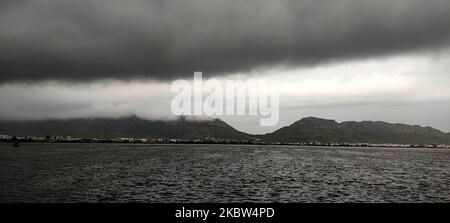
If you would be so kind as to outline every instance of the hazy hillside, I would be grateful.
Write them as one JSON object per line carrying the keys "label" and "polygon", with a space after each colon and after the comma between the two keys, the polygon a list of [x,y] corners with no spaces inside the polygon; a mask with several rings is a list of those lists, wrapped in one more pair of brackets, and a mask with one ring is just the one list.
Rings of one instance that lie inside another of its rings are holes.
{"label": "hazy hillside", "polygon": [[182,119],[171,121],[159,121],[142,119],[135,116],[117,119],[102,118],[84,119],[56,120],[32,121],[7,121],[0,122],[0,134],[4,134],[20,136],[38,136],[53,135],[64,136],[87,137],[135,137],[158,138],[202,139],[207,138],[234,139],[244,139],[249,137],[247,133],[240,132],[219,119],[209,120],[188,120]]}
{"label": "hazy hillside", "polygon": [[53,135],[62,136],[111,138],[122,137],[149,138],[203,139],[210,138],[221,139],[244,140],[259,138],[263,141],[274,142],[301,142],[305,143],[314,142],[357,142],[380,143],[425,144],[441,143],[450,144],[450,133],[445,133],[430,127],[422,127],[417,125],[395,124],[377,121],[378,122],[369,121],[357,122],[351,121],[339,123],[333,120],[322,119],[312,117],[304,118],[288,126],[264,135],[252,135],[238,131],[219,119],[209,120],[189,120],[181,119],[170,121],[159,121],[142,119],[135,116],[117,119],[105,118],[31,121],[0,121],[0,134],[20,136],[40,136]]}
{"label": "hazy hillside", "polygon": [[382,143],[425,143],[429,144],[438,143],[450,143],[450,137],[448,133],[444,133],[436,129],[429,127],[422,127],[417,125],[395,124],[377,121],[377,122],[370,121],[356,122],[353,121],[338,123],[336,121],[311,117],[307,117],[300,120],[288,126],[282,128],[272,133],[264,135],[263,138],[268,141],[299,142],[359,142]]}

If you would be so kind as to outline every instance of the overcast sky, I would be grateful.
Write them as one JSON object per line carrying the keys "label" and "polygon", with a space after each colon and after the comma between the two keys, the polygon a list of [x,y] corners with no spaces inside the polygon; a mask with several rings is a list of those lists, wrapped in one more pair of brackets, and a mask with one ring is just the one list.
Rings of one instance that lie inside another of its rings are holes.
{"label": "overcast sky", "polygon": [[432,126],[444,131],[450,131],[450,15],[450,1],[446,0],[254,0],[127,0],[82,0],[78,1],[60,0],[1,0],[0,6],[0,119],[34,119],[88,117],[118,117],[133,114],[147,118],[171,118],[170,101],[174,95],[170,91],[170,83],[177,78],[192,79],[194,71],[203,71],[204,77],[217,79],[250,78],[278,80],[282,83],[280,125],[271,127],[258,127],[259,118],[247,116],[226,116],[220,117],[241,131],[256,133],[268,132],[307,116],[316,116],[340,120],[380,120]]}

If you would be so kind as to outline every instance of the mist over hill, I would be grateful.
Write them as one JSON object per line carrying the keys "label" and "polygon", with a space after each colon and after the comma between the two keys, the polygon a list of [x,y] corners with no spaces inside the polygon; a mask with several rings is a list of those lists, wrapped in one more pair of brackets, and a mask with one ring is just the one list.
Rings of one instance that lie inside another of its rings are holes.
{"label": "mist over hill", "polygon": [[61,136],[110,138],[121,137],[150,138],[197,139],[213,138],[226,139],[232,139],[236,140],[250,138],[248,134],[238,131],[224,122],[218,119],[210,120],[193,120],[182,118],[175,120],[152,120],[142,119],[136,116],[132,116],[118,119],[106,118],[76,119],[60,120],[22,121],[6,121],[0,122],[0,134],[4,134],[20,136],[39,136],[54,135]]}

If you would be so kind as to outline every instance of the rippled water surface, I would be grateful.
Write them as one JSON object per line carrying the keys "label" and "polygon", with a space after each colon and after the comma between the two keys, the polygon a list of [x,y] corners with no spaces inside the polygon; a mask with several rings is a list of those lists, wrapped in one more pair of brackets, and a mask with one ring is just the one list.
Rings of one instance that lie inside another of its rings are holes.
{"label": "rippled water surface", "polygon": [[153,145],[93,144],[25,144],[17,149],[8,144],[0,144],[0,202],[195,202],[431,202],[450,201],[450,150],[428,149],[357,148],[317,147],[204,145]]}

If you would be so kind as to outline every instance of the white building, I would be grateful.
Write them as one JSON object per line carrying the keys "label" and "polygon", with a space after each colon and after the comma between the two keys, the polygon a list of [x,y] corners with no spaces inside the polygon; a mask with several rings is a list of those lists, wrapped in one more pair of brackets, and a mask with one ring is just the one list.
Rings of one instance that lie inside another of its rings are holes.
{"label": "white building", "polygon": [[0,140],[10,139],[12,138],[8,135],[0,135]]}

